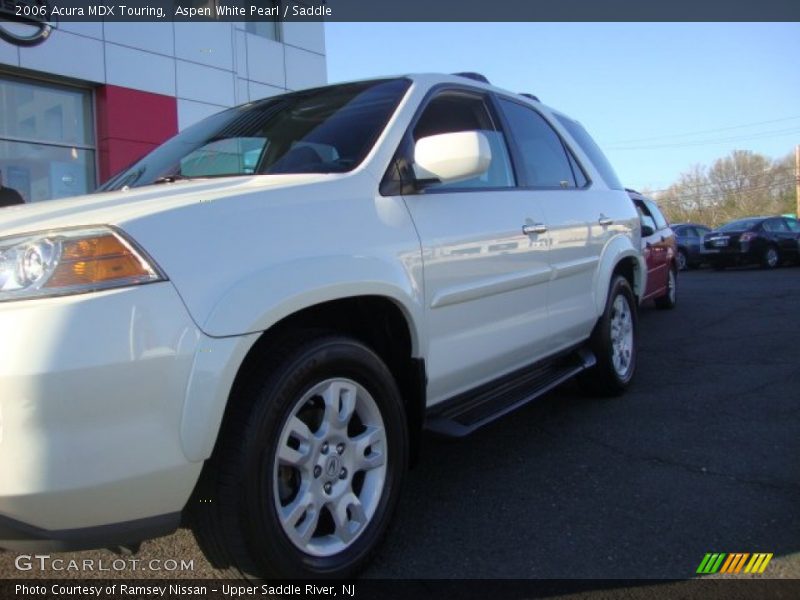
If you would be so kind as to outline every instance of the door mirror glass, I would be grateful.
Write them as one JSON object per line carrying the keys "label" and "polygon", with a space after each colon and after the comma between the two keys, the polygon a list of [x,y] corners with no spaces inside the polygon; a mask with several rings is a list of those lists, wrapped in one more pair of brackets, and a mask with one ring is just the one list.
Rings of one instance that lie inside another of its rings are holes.
{"label": "door mirror glass", "polygon": [[641,233],[642,237],[648,237],[654,235],[655,231],[655,229],[651,226],[650,225],[642,224],[641,229]]}

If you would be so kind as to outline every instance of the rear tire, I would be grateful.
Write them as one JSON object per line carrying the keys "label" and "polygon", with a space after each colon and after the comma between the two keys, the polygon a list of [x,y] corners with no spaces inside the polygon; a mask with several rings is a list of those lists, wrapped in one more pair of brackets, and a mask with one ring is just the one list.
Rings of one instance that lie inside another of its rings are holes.
{"label": "rear tire", "polygon": [[655,299],[654,301],[656,308],[664,310],[672,309],[676,306],[677,298],[677,272],[675,267],[671,267],[668,274],[667,290],[664,295]]}
{"label": "rear tire", "polygon": [[352,338],[303,334],[293,346],[276,348],[275,358],[238,398],[231,398],[215,450],[202,475],[191,510],[195,534],[201,548],[214,566],[246,578],[330,578],[353,577],[367,564],[386,531],[395,508],[408,462],[407,423],[398,387],[387,367],[373,351]]}
{"label": "rear tire", "polygon": [[604,396],[618,396],[628,388],[635,374],[638,332],[637,313],[637,303],[629,283],[624,277],[617,275],[612,279],[605,308],[589,340],[589,345],[597,360],[596,365],[582,374],[579,381],[584,390],[593,395]]}

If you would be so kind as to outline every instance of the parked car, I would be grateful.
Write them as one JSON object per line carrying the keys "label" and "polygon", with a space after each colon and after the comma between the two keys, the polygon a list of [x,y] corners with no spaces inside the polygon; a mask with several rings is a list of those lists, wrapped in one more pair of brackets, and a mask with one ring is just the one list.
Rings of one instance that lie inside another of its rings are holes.
{"label": "parked car", "polygon": [[711,231],[711,228],[704,225],[692,223],[682,223],[680,224],[672,224],[671,227],[676,236],[677,250],[676,257],[676,261],[679,271],[698,267],[708,262],[708,253],[717,253],[717,250],[707,250],[704,245],[704,236]]}
{"label": "parked car", "polygon": [[647,285],[642,300],[653,299],[656,307],[660,309],[671,309],[675,307],[677,299],[678,270],[676,237],[667,220],[656,203],[634,190],[626,189],[639,214],[641,225],[641,250],[647,266]]}
{"label": "parked car", "polygon": [[417,452],[423,427],[447,435],[465,435],[577,375],[594,394],[615,395],[627,389],[637,361],[637,308],[648,273],[640,249],[638,214],[597,145],[579,123],[537,101],[464,76],[417,75],[328,86],[259,100],[214,115],[178,134],[92,195],[5,209],[0,216],[0,406],[3,436],[0,458],[0,547],[24,549],[115,546],[171,532],[185,516],[212,564],[249,577],[353,576],[375,553],[398,499],[406,468]]}
{"label": "parked car", "polygon": [[707,250],[717,250],[716,254],[708,256],[714,269],[723,269],[728,266],[752,264],[759,264],[766,269],[776,268],[784,261],[800,259],[799,234],[797,220],[781,216],[742,218],[728,223],[705,235],[704,244]]}

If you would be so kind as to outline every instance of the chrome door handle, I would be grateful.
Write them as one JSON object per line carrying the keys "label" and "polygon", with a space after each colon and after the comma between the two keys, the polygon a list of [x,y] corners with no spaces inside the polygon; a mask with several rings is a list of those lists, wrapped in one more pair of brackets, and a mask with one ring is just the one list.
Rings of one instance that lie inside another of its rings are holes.
{"label": "chrome door handle", "polygon": [[609,226],[613,224],[613,219],[610,218],[605,216],[606,215],[601,215],[599,219],[598,218],[598,222],[601,226],[605,227]]}
{"label": "chrome door handle", "polygon": [[528,235],[541,234],[547,232],[547,226],[542,223],[535,223],[523,225],[522,229],[523,235]]}

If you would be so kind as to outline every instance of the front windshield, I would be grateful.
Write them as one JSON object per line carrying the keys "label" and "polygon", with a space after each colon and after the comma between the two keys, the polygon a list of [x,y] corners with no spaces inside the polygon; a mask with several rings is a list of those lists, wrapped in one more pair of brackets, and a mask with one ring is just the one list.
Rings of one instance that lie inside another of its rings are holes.
{"label": "front windshield", "polygon": [[251,103],[215,114],[188,128],[160,146],[132,166],[111,178],[99,191],[106,191],[180,179],[262,174],[315,173],[339,173],[354,169],[365,157],[392,115],[410,84],[407,79],[391,79],[337,85],[287,94]]}
{"label": "front windshield", "polygon": [[759,221],[755,219],[744,219],[733,221],[722,226],[717,231],[743,231],[748,230],[755,226]]}

